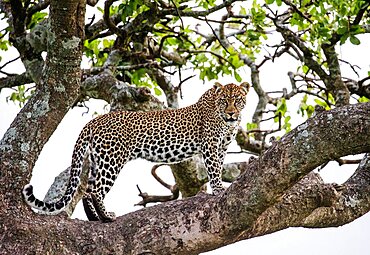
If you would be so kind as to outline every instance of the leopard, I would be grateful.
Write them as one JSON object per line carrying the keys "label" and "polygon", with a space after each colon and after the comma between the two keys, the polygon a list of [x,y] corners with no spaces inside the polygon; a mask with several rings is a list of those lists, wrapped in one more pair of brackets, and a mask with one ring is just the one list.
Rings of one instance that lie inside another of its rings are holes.
{"label": "leopard", "polygon": [[76,142],[73,150],[69,181],[63,196],[57,201],[53,203],[44,202],[36,198],[31,184],[25,185],[22,191],[23,198],[29,206],[44,214],[54,215],[64,211],[66,207],[72,200],[81,184],[80,178],[84,162],[88,162],[88,183],[83,196],[83,205],[89,221],[111,222],[115,220],[115,213],[106,210],[103,200],[112,187],[123,166],[129,161],[140,158],[154,162],[172,164],[186,160],[196,155],[201,155],[206,169],[213,196],[224,192],[225,188],[222,182],[222,169],[228,146],[235,137],[241,121],[241,111],[245,108],[247,95],[250,87],[249,82],[243,82],[238,85],[231,83],[223,85],[217,81],[213,86],[204,93],[196,103],[186,107],[145,112],[135,111],[115,111],[101,115],[88,122],[81,131]]}

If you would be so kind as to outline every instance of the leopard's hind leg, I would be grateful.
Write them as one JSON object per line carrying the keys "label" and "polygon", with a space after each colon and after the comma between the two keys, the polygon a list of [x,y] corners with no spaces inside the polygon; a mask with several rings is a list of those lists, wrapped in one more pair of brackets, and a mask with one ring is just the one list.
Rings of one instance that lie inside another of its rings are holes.
{"label": "leopard's hind leg", "polygon": [[90,194],[86,194],[83,198],[82,200],[85,213],[89,221],[99,221],[100,219],[99,215],[95,209],[93,202],[93,200]]}
{"label": "leopard's hind leg", "polygon": [[114,212],[107,212],[105,208],[103,200],[99,194],[91,194],[93,205],[99,217],[102,222],[110,222],[114,221],[116,217]]}
{"label": "leopard's hind leg", "polygon": [[87,189],[82,199],[84,210],[87,217],[89,221],[99,221],[100,217],[94,206],[93,198],[91,196],[91,192],[93,188],[96,181],[97,172],[98,170],[96,162],[94,155],[94,153],[90,153],[88,159],[90,160],[88,161],[89,167],[89,173],[88,184]]}
{"label": "leopard's hind leg", "polygon": [[[97,214],[101,222],[110,222],[115,220],[115,214],[112,212],[107,212],[103,202],[106,195],[110,190],[114,183],[117,177],[119,172],[123,166],[127,162],[127,158],[123,157],[112,159],[108,163],[101,157],[94,157],[95,162],[91,164],[96,167],[93,169],[91,169],[86,195],[87,199],[86,202],[88,206],[87,211],[95,214],[91,218],[95,220]],[[91,211],[93,211],[92,207],[94,208],[95,213]]]}

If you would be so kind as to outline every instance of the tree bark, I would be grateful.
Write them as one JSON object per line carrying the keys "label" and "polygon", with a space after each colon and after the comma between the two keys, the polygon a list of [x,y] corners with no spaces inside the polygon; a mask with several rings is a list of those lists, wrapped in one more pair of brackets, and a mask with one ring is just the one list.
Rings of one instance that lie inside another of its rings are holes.
{"label": "tree bark", "polygon": [[5,134],[0,143],[0,190],[0,232],[4,233],[1,229],[6,231],[9,222],[5,221],[10,215],[19,216],[18,220],[23,218],[24,213],[29,213],[29,209],[25,208],[19,190],[29,181],[33,167],[44,145],[48,140],[74,102],[79,93],[81,74],[80,67],[84,34],[85,1],[71,0],[69,1],[52,1],[50,7],[50,27],[48,43],[48,53],[41,79],[37,85],[35,93],[19,113]]}

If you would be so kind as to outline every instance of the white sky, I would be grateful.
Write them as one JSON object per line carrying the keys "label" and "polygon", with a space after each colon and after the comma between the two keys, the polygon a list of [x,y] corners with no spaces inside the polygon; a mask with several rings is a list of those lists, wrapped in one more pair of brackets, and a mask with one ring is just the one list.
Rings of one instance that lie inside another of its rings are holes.
{"label": "white sky", "polygon": [[[285,230],[265,236],[247,240],[207,253],[211,255],[232,254],[236,255],[249,254],[267,255],[272,254],[297,254],[306,255],[317,254],[356,255],[369,254],[370,248],[369,238],[370,234],[370,213],[349,224],[339,228],[313,229],[294,228]],[[87,104],[91,108],[89,113],[82,115],[86,108],[74,108],[67,114],[53,135],[45,146],[35,166],[31,182],[34,186],[35,195],[39,198],[43,198],[54,179],[59,173],[69,166],[74,143],[83,126],[91,119],[94,112],[103,113],[104,102],[93,100]],[[132,206],[140,200],[136,187],[136,183],[140,186],[141,190],[153,194],[169,194],[166,190],[152,178],[150,172],[152,164],[142,160],[138,160],[127,163],[105,201],[108,210],[114,211],[118,216],[141,208]],[[289,88],[289,80],[286,72],[296,70],[294,63],[286,59],[282,59],[264,66],[261,70],[261,83],[266,90],[276,90],[276,86],[285,86]],[[368,58],[370,51],[368,44],[370,38],[361,36],[362,41],[361,45],[356,47],[350,44],[343,45],[340,50],[340,57],[361,67],[361,78],[365,77],[370,69]],[[2,89],[0,96],[0,136],[1,138],[20,109],[11,102],[6,104],[5,98],[11,93],[11,89]],[[196,102],[202,93],[210,87],[212,83],[199,81],[195,78],[183,86],[184,99],[180,104],[184,106]],[[320,173],[327,182],[344,182],[352,173],[355,166],[338,167],[337,163],[331,163]],[[251,122],[251,116],[258,100],[253,90],[248,97],[248,101],[244,116],[244,122]],[[164,167],[160,173],[167,180],[174,181],[169,169]],[[79,204],[74,214],[77,218],[86,219],[81,204]],[[343,76],[356,78],[347,66],[343,65]],[[226,161],[246,160],[237,155],[228,155]],[[222,83],[236,82],[228,77],[218,80]],[[291,114],[296,115],[297,105],[289,107]],[[250,80],[247,71],[241,74],[246,80]],[[14,70],[19,70],[23,67],[19,65],[13,65]],[[236,151],[238,147],[234,146],[229,150]],[[298,118],[296,125],[302,120]],[[302,97],[298,96],[296,102]]]}

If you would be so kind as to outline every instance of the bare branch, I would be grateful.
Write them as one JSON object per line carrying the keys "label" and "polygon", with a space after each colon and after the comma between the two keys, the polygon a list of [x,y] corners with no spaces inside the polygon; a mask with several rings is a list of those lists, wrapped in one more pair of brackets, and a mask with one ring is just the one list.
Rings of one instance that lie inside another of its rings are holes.
{"label": "bare branch", "polygon": [[117,1],[118,0],[106,0],[104,4],[104,21],[109,30],[110,30],[118,36],[123,36],[122,32],[124,32],[116,26],[109,16],[110,12],[110,8],[113,3]]}
{"label": "bare branch", "polygon": [[17,75],[0,78],[0,92],[2,88],[12,88],[21,85],[32,83],[33,81],[27,72],[24,72],[24,73]]}
{"label": "bare branch", "polygon": [[179,12],[181,16],[186,17],[194,17],[207,16],[210,14],[222,9],[222,8],[230,6],[232,3],[237,2],[242,0],[226,0],[222,2],[222,4],[217,5],[205,11],[194,11],[182,10],[187,7],[185,6],[181,6],[177,9],[179,10],[172,9],[168,10],[164,10],[161,12],[165,15],[177,15],[177,12]]}
{"label": "bare branch", "polygon": [[165,182],[157,175],[156,171],[159,167],[164,165],[165,164],[161,164],[157,165],[154,165],[151,171],[152,175],[161,185],[170,190],[172,194],[167,196],[149,195],[146,193],[141,192],[141,191],[138,185],[137,186],[137,187],[139,191],[139,196],[142,197],[142,201],[141,201],[135,205],[145,206],[144,207],[149,203],[164,202],[165,202],[177,199],[179,196],[180,192],[176,184],[172,185],[170,185]]}
{"label": "bare branch", "polygon": [[165,196],[155,195],[149,195],[149,194],[145,192],[143,193],[137,184],[137,187],[139,191],[139,196],[142,197],[142,201],[141,201],[134,205],[139,206],[147,207],[145,206],[150,203],[166,202],[170,201],[175,200],[179,197],[179,190],[175,185],[172,193],[174,194]]}
{"label": "bare branch", "polygon": [[35,14],[35,13],[45,9],[50,5],[50,0],[42,0],[35,4],[33,5],[27,9],[27,13],[26,14],[27,16],[25,20],[25,24],[29,24],[32,18],[32,15]]}
{"label": "bare branch", "polygon": [[297,13],[302,17],[308,21],[308,22],[312,24],[313,23],[311,19],[306,15],[300,11],[298,7],[293,4],[290,0],[283,0],[284,3],[291,7],[293,11]]}
{"label": "bare branch", "polygon": [[344,159],[341,158],[334,160],[337,161],[340,166],[346,164],[359,164],[361,161],[361,159]]}
{"label": "bare branch", "polygon": [[325,83],[328,83],[329,78],[328,74],[324,71],[318,62],[313,59],[314,54],[312,50],[306,46],[304,42],[293,32],[283,25],[279,19],[268,16],[266,17],[268,17],[273,21],[276,27],[278,32],[280,32],[287,42],[289,42],[293,44],[301,50],[303,54],[303,60],[306,65],[317,73]]}

